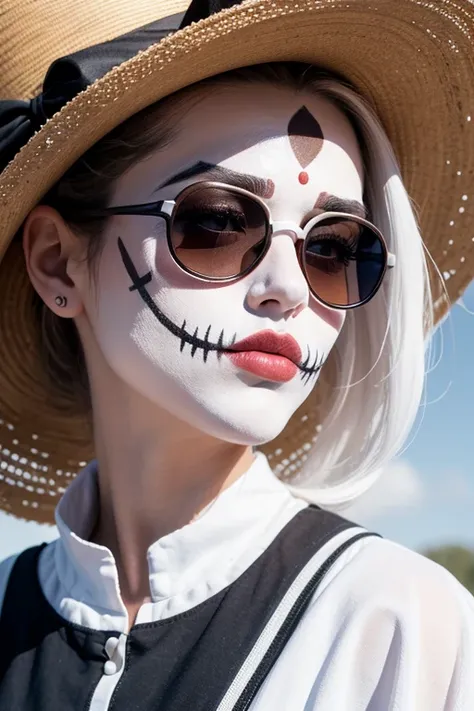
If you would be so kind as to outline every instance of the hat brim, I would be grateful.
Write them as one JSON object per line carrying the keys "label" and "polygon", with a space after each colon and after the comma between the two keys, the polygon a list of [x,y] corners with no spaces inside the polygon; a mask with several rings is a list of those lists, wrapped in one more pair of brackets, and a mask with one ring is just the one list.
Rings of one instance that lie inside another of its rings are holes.
{"label": "hat brim", "polygon": [[[470,3],[439,0],[436,4],[411,0],[371,0],[299,0],[291,4],[286,0],[251,0],[187,27],[117,67],[71,101],[36,134],[0,175],[0,326],[0,444],[0,507],[27,518],[51,522],[57,498],[81,464],[93,455],[89,424],[72,413],[64,416],[52,402],[36,356],[37,326],[32,308],[31,291],[19,245],[10,242],[30,210],[81,155],[116,126],[145,107],[178,90],[207,77],[236,68],[271,61],[298,61],[320,66],[344,76],[373,105],[391,141],[400,164],[404,182],[417,210],[426,246],[445,279],[446,295],[439,283],[434,285],[435,313],[440,318],[452,300],[456,300],[471,280],[474,242],[474,199],[470,194],[474,165],[474,122],[470,116],[474,98],[474,52],[470,33],[474,27],[474,9]],[[278,439],[263,448],[272,455],[272,464],[300,461],[300,454],[314,441],[322,395],[319,386]]]}

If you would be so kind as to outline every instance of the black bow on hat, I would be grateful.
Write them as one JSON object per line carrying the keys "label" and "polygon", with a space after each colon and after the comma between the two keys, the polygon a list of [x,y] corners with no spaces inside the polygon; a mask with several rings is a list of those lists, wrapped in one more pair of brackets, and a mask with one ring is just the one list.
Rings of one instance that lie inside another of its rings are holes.
{"label": "black bow on hat", "polygon": [[114,67],[129,59],[177,30],[229,7],[239,4],[243,0],[193,0],[186,13],[180,13],[149,24],[112,40],[86,49],[57,60],[51,65],[44,80],[42,93],[30,101],[10,100],[0,101],[0,170],[1,172],[41,126],[75,96]]}

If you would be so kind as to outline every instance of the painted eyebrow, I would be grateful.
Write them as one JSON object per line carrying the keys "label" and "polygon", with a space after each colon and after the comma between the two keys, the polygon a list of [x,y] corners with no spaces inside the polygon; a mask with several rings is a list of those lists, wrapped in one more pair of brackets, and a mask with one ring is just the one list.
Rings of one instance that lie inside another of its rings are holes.
{"label": "painted eyebrow", "polygon": [[342,199],[327,193],[322,193],[318,198],[313,208],[326,212],[340,212],[354,215],[368,220],[369,214],[368,208],[357,200]]}
{"label": "painted eyebrow", "polygon": [[208,179],[224,183],[247,190],[262,198],[269,198],[273,195],[274,187],[273,181],[269,179],[265,179],[255,176],[231,170],[224,167],[202,161],[199,161],[188,168],[174,175],[158,187],[154,192],[174,184],[200,175],[205,174]]}

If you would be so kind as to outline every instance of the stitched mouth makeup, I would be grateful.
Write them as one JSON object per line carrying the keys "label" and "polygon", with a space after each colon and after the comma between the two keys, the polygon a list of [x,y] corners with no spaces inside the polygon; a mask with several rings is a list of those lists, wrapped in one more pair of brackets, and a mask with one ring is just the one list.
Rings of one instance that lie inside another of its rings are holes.
{"label": "stitched mouth makeup", "polygon": [[151,272],[140,276],[121,238],[118,238],[118,247],[126,270],[132,282],[129,291],[137,291],[145,304],[161,324],[180,339],[180,353],[187,344],[191,345],[191,354],[193,358],[198,350],[203,351],[203,361],[207,362],[210,351],[216,351],[218,359],[225,354],[235,366],[268,380],[275,382],[289,382],[299,373],[305,384],[318,374],[325,360],[324,356],[320,357],[317,351],[313,361],[308,345],[306,360],[302,362],[301,350],[295,339],[287,334],[278,334],[272,330],[261,331],[236,343],[236,334],[228,341],[222,328],[217,343],[210,340],[211,324],[207,328],[204,339],[199,337],[199,326],[192,333],[186,329],[186,319],[181,327],[176,324],[161,311],[145,287],[153,280]]}

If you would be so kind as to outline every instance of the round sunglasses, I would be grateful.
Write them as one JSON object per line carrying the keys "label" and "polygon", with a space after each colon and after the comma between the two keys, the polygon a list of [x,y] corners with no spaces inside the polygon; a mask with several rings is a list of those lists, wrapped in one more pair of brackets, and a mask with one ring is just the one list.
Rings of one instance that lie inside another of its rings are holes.
{"label": "round sunglasses", "polygon": [[102,211],[99,216],[120,215],[143,215],[163,218],[166,222],[168,247],[176,264],[188,274],[205,281],[224,282],[242,278],[256,268],[270,248],[272,237],[281,232],[292,233],[297,237],[295,245],[300,266],[313,296],[328,307],[339,309],[350,309],[367,303],[378,291],[386,271],[395,265],[395,255],[389,252],[381,232],[369,221],[358,216],[337,212],[325,212],[310,219],[303,228],[292,222],[272,222],[268,206],[258,197],[244,189],[215,182],[198,182],[187,187],[174,199],[144,204],[112,207]]}

